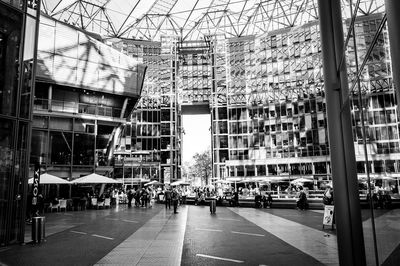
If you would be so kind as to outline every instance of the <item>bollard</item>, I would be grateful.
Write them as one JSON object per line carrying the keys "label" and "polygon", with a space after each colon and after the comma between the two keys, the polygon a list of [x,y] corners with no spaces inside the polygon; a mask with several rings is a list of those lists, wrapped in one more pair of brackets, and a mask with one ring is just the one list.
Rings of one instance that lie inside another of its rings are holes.
{"label": "bollard", "polygon": [[45,235],[45,217],[41,217],[39,216],[37,217],[33,217],[32,220],[32,241],[35,243],[39,243],[42,241],[44,241]]}

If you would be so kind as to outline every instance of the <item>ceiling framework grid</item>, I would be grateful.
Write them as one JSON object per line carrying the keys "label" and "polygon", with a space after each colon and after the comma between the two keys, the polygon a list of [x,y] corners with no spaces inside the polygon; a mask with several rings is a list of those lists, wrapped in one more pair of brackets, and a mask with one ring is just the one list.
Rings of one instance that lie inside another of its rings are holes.
{"label": "ceiling framework grid", "polygon": [[[138,0],[128,2],[120,0],[43,0],[42,8],[45,13],[55,18],[85,30],[97,33],[104,37],[113,37],[159,41],[162,35],[178,35],[183,41],[196,40],[201,40],[210,35],[222,35],[226,38],[254,35],[261,35],[271,31],[296,27],[318,20],[317,0],[199,0],[160,0],[150,1],[151,5],[148,9],[149,2]],[[353,2],[353,7],[357,6],[357,16],[364,16],[384,12],[384,0],[360,0]],[[343,18],[347,19],[351,17],[349,5],[350,1],[342,0]]]}

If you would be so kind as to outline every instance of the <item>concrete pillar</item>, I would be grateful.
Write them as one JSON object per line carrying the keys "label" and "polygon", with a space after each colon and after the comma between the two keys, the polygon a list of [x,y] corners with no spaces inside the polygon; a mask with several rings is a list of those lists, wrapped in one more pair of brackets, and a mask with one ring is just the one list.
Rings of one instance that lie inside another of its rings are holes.
{"label": "concrete pillar", "polygon": [[400,10],[400,0],[385,0],[386,9],[387,17],[387,23],[389,35],[390,47],[392,67],[392,73],[396,96],[399,103],[400,95],[400,36],[400,17],[397,10]]}
{"label": "concrete pillar", "polygon": [[341,0],[319,0],[320,29],[322,48],[325,90],[326,94],[328,126],[330,151],[334,192],[335,209],[339,258],[340,265],[366,265],[366,260],[361,215],[356,166],[349,101],[346,101],[348,94],[348,85],[346,67],[345,63],[338,70],[344,49],[343,29],[341,11]]}

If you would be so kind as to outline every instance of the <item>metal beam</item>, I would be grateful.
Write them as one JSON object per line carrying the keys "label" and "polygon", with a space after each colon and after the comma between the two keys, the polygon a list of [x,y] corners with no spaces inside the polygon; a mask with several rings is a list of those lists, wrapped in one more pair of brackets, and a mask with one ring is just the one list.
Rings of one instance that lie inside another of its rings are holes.
{"label": "metal beam", "polygon": [[340,265],[366,265],[366,260],[361,215],[354,145],[352,134],[352,126],[350,110],[350,106],[346,100],[348,96],[348,88],[346,64],[342,64],[338,71],[344,48],[344,44],[342,20],[340,0],[318,0],[319,6],[320,28],[323,60],[324,78],[326,97],[328,124],[329,140],[334,191],[335,212],[337,229],[337,235]]}

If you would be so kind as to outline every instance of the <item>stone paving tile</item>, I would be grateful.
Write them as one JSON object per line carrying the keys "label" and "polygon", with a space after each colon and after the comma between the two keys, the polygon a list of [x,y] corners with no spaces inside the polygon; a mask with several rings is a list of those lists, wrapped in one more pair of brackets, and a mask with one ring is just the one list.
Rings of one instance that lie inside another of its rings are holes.
{"label": "stone paving tile", "polygon": [[183,240],[186,226],[187,212],[186,206],[179,217],[172,216],[164,211],[162,211],[151,219],[137,231],[129,237],[99,261],[96,265],[104,265],[108,264],[123,265],[127,263],[130,265],[171,265],[175,266],[180,264],[182,254]]}
{"label": "stone paving tile", "polygon": [[[328,263],[334,265],[338,265],[338,258],[337,241],[336,236],[324,237],[324,234],[320,231],[314,229],[288,220],[266,212],[259,213],[254,209],[240,209],[228,208],[230,209],[251,222],[262,228],[266,231],[276,236],[287,243],[295,247],[305,253],[310,255],[324,264]],[[312,244],[309,243],[312,239]]]}

